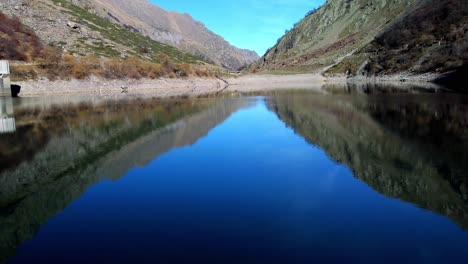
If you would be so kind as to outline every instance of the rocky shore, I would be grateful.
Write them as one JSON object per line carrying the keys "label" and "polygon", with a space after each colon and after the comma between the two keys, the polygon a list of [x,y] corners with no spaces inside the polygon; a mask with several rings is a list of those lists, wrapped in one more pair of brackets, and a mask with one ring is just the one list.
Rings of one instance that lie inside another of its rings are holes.
{"label": "rocky shore", "polygon": [[316,74],[305,74],[301,75],[287,75],[283,76],[265,75],[248,75],[235,78],[198,78],[194,77],[175,79],[165,78],[159,79],[119,80],[105,80],[94,77],[87,80],[64,80],[50,81],[45,79],[36,81],[20,81],[14,83],[21,86],[20,96],[24,97],[37,96],[69,95],[76,94],[114,94],[127,93],[150,94],[155,97],[159,97],[163,98],[177,96],[200,96],[227,91],[253,91],[274,89],[319,87],[324,83],[325,78]]}
{"label": "rocky shore", "polygon": [[319,91],[325,85],[332,85],[341,86],[349,84],[370,84],[389,85],[401,87],[415,87],[436,89],[440,87],[429,82],[434,76],[393,76],[374,78],[366,78],[324,77],[316,72],[311,74],[283,75],[256,74],[225,78],[198,78],[194,77],[178,79],[162,78],[163,79],[115,80],[106,80],[93,77],[87,80],[62,80],[52,81],[46,80],[14,82],[21,86],[20,97],[84,94],[91,95],[93,94],[102,95],[128,93],[133,94],[149,94],[154,97],[164,98],[178,96],[200,96],[224,92],[252,92],[265,91],[279,89],[313,89]]}
{"label": "rocky shore", "polygon": [[20,96],[24,97],[35,96],[70,95],[77,94],[94,94],[98,95],[103,94],[138,93],[150,93],[157,97],[165,97],[189,95],[203,95],[217,92],[224,89],[227,85],[223,80],[214,78],[197,78],[175,79],[165,78],[161,79],[117,80],[106,80],[93,77],[87,80],[62,80],[52,81],[46,80],[14,82],[21,86],[21,91]]}

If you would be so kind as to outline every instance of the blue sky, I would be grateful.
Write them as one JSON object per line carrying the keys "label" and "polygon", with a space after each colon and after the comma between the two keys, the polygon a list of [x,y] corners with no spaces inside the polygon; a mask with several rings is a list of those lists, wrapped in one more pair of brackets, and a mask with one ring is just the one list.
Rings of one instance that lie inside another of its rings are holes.
{"label": "blue sky", "polygon": [[299,21],[311,9],[321,6],[326,0],[272,0],[268,1],[262,0],[205,0],[201,1],[187,0],[151,0],[149,1],[169,11],[177,11],[183,13],[188,13],[195,19],[204,23],[209,29],[223,37],[232,44],[240,48],[245,48],[255,50],[261,57],[267,49],[275,44],[278,38],[282,36],[285,30],[291,28],[295,22]]}

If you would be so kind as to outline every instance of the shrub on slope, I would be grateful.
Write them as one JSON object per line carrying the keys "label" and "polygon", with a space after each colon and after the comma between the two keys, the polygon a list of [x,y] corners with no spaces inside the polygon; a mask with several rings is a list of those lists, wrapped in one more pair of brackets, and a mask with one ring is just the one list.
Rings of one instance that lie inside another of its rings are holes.
{"label": "shrub on slope", "polygon": [[33,31],[23,25],[18,18],[8,16],[0,12],[0,59],[16,60],[23,61],[30,61],[39,56],[39,55],[43,48],[41,41]]}

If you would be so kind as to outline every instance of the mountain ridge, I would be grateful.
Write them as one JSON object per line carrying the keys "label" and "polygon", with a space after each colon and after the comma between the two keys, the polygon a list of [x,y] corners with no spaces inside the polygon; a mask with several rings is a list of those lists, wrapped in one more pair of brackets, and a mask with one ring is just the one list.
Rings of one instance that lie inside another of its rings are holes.
{"label": "mountain ridge", "polygon": [[9,16],[16,17],[25,25],[34,31],[46,45],[62,48],[70,54],[79,56],[94,55],[106,57],[121,57],[136,56],[152,61],[159,61],[160,54],[166,54],[177,62],[196,64],[202,65],[208,63],[233,70],[239,70],[256,61],[259,57],[255,52],[237,48],[231,45],[220,36],[207,29],[204,24],[195,20],[188,14],[182,14],[174,12],[168,12],[144,0],[128,2],[117,0],[85,0],[81,1],[73,0],[5,0],[0,3],[1,12]]}
{"label": "mountain ridge", "polygon": [[84,1],[70,0],[77,5],[94,10],[96,14],[109,20],[139,32],[155,40],[177,47],[205,60],[226,68],[238,70],[243,68],[258,60],[259,57],[256,52],[245,49],[236,48],[220,36],[208,29],[203,23],[192,18],[190,14],[171,11],[167,11],[158,6],[153,4],[146,0],[138,0],[130,2],[121,0],[88,0]]}
{"label": "mountain ridge", "polygon": [[[101,57],[118,57],[125,58],[131,56],[137,56],[149,61],[160,60],[160,57],[168,56],[175,61],[196,64],[202,64],[201,59],[174,47],[147,38],[139,34],[97,16],[66,0],[6,0],[0,3],[1,12],[11,17],[15,17],[25,26],[36,34],[45,46],[54,47],[62,49],[71,55],[79,56],[94,55]],[[147,50],[139,50],[143,48]]]}

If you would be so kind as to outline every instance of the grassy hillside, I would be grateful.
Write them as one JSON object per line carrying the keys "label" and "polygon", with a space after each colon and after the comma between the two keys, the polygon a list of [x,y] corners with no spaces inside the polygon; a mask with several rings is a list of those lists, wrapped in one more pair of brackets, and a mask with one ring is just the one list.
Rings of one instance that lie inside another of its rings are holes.
{"label": "grassy hillside", "polygon": [[[93,39],[90,43],[89,38],[83,37],[75,44],[76,48],[82,48],[89,51],[89,53],[95,54],[100,56],[111,57],[120,56],[121,52],[117,49],[115,45],[105,43],[114,42],[127,48],[126,51],[129,55],[133,55],[155,62],[160,62],[163,54],[167,55],[176,62],[193,63],[201,63],[200,59],[186,52],[162,43],[153,40],[129,29],[113,23],[105,19],[93,14],[89,11],[73,4],[66,0],[52,0],[55,5],[60,8],[62,12],[69,14],[76,23],[85,26],[91,30],[99,33],[103,39]],[[78,51],[71,50],[70,53],[78,53]]]}
{"label": "grassy hillside", "polygon": [[225,67],[229,69],[240,69],[258,60],[258,56],[255,52],[234,47],[220,36],[211,31],[202,23],[193,19],[190,15],[176,12],[169,12],[157,6],[158,2],[143,0],[69,0],[73,3],[81,7],[88,8],[94,13],[113,22],[141,33],[157,41],[159,41],[186,51],[214,64]]}

